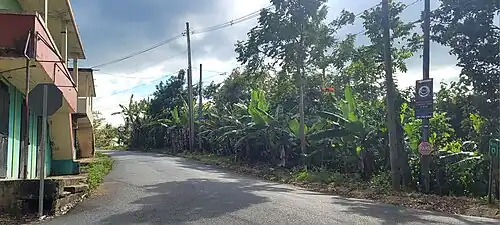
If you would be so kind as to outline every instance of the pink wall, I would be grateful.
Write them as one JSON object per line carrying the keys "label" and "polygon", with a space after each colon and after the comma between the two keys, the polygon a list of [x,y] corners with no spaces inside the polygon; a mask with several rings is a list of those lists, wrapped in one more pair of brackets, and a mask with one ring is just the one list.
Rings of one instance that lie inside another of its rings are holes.
{"label": "pink wall", "polygon": [[61,62],[62,61],[61,56],[57,54],[51,49],[58,49],[54,42],[53,44],[49,36],[47,29],[43,25],[40,18],[36,17],[35,29],[38,33],[38,37],[36,43],[36,58],[40,63],[43,68],[62,92],[64,96],[69,104],[71,112],[75,112],[77,108],[77,92],[73,85],[74,84],[72,80],[71,75],[66,65]]}
{"label": "pink wall", "polygon": [[17,48],[24,49],[24,44],[25,44],[28,32],[33,28],[34,24],[35,17],[31,16],[15,14],[0,13],[0,46],[3,48],[10,48],[12,49]]}
{"label": "pink wall", "polygon": [[75,112],[77,108],[77,93],[74,87],[70,73],[67,68],[62,62],[60,55],[59,55],[50,49],[57,49],[57,46],[53,43],[49,37],[50,34],[39,16],[27,14],[22,14],[0,13],[0,47],[10,49],[16,49],[17,52],[8,54],[7,56],[16,57],[23,57],[23,50],[25,45],[28,32],[33,29],[38,33],[35,46],[36,59],[41,65],[43,69],[48,75],[61,90],[70,107],[70,112]]}

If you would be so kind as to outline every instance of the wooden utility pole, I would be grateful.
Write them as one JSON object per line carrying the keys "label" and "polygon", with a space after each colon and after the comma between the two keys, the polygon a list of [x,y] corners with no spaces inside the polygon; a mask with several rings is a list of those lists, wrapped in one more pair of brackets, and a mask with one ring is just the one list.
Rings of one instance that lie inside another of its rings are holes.
{"label": "wooden utility pole", "polygon": [[[424,11],[423,18],[424,16],[423,31],[424,36],[423,51],[423,80],[431,78],[429,74],[430,72],[430,0],[424,0]],[[421,165],[421,171],[425,193],[428,193],[430,188],[430,176],[429,171],[431,156],[429,155],[421,155],[420,163]],[[429,118],[422,118],[422,142],[428,142],[429,130]]]}
{"label": "wooden utility pole", "polygon": [[304,167],[307,172],[307,165],[308,159],[306,151],[305,129],[305,122],[304,101],[304,92],[302,72],[299,72],[299,77],[300,75],[299,82],[300,87],[299,90],[299,127],[300,143],[301,153],[303,154],[304,162]]}
{"label": "wooden utility pole", "polygon": [[199,135],[201,126],[202,116],[202,76],[202,64],[200,64],[199,67],[199,80],[198,99],[198,122],[199,120],[198,129],[198,145],[199,151],[202,151],[202,142],[201,135]]}
{"label": "wooden utility pole", "polygon": [[397,142],[396,108],[395,105],[395,87],[393,79],[392,68],[392,62],[390,40],[390,31],[389,8],[389,0],[382,0],[383,22],[384,55],[385,67],[385,73],[387,93],[387,120],[389,137],[390,159],[392,180],[392,184],[393,190],[398,191],[400,190],[400,175],[398,155]]}
{"label": "wooden utility pole", "polygon": [[195,135],[194,128],[193,105],[193,90],[192,73],[192,69],[191,50],[191,46],[190,33],[189,22],[186,22],[186,35],[187,39],[188,61],[188,94],[189,126],[189,149],[192,153],[193,152],[194,142],[194,133]]}

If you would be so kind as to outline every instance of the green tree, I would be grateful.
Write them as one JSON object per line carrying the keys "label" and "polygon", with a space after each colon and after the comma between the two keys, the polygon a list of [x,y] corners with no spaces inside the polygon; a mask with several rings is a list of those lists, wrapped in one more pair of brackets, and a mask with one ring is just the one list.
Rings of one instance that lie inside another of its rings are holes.
{"label": "green tree", "polygon": [[[244,42],[239,41],[236,46],[237,60],[246,66],[249,71],[253,72],[273,67],[278,64],[281,70],[281,75],[293,74],[292,77],[296,86],[299,90],[299,100],[300,134],[302,155],[306,155],[305,125],[304,104],[304,85],[306,78],[306,73],[311,73],[324,59],[323,55],[332,42],[331,35],[333,31],[325,22],[326,17],[328,12],[326,4],[326,0],[271,0],[272,8],[267,8],[262,10],[258,21],[258,25],[251,29],[248,34],[248,40]],[[271,63],[266,63],[267,59]]]}
{"label": "green tree", "polygon": [[[468,1],[448,0],[440,0],[440,5],[432,14],[432,37],[435,41],[451,48],[450,53],[457,56],[458,61],[457,66],[461,67],[460,81],[463,86],[462,91],[469,92],[468,86],[472,87],[472,92],[475,95],[474,100],[479,115],[488,118],[494,118],[500,116],[500,110],[499,106],[500,102],[500,69],[500,28],[494,23],[495,17],[499,15],[500,11],[500,2],[497,0],[472,0]],[[486,125],[488,135],[497,135],[500,131],[500,127],[497,120],[489,120]]]}
{"label": "green tree", "polygon": [[114,140],[117,136],[117,130],[111,124],[107,123],[101,112],[95,111],[93,113],[93,128],[95,140],[95,146],[101,148],[106,148],[111,147]]}

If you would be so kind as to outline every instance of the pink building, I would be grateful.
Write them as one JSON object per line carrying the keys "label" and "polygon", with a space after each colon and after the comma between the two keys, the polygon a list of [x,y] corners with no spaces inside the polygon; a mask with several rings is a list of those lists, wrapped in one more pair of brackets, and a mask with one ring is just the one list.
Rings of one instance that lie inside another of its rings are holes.
{"label": "pink building", "polygon": [[[41,129],[41,117],[32,111],[26,97],[30,91],[39,83],[53,83],[62,91],[63,105],[56,113],[49,117],[48,127],[49,133],[46,148],[45,175],[62,175],[79,173],[79,165],[74,161],[77,157],[77,146],[84,146],[80,150],[86,157],[91,157],[93,153],[92,106],[92,99],[95,95],[92,74],[83,76],[84,82],[80,82],[78,60],[86,59],[69,0],[0,0],[0,179],[25,179],[38,177],[38,164]],[[68,68],[71,59],[72,68]],[[81,125],[82,131],[78,130]]]}

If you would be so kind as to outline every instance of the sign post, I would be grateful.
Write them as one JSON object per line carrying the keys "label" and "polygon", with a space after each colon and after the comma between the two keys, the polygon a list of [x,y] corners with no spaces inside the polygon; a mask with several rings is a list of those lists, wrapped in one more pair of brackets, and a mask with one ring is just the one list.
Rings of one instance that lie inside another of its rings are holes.
{"label": "sign post", "polygon": [[428,79],[416,80],[415,109],[415,117],[418,119],[422,119],[422,140],[419,146],[419,152],[421,155],[420,161],[422,178],[422,182],[426,193],[429,192],[430,186],[430,172],[429,174],[431,158],[430,154],[432,150],[428,139],[429,135],[429,120],[433,115],[433,78],[426,78]]}
{"label": "sign post", "polygon": [[[47,126],[48,116],[52,115],[59,110],[62,105],[62,93],[56,85],[52,83],[48,83],[44,84],[38,84],[33,90],[29,92],[29,96],[28,96],[31,108],[35,113],[42,116],[42,127],[41,140],[39,152],[39,164],[40,166],[39,173],[40,184],[39,189],[38,216],[41,220],[43,217],[43,203],[45,194],[44,193],[45,165],[45,149],[47,142]],[[50,98],[50,101],[47,100]]]}
{"label": "sign post", "polygon": [[500,163],[499,144],[500,140],[496,139],[490,139],[489,142],[489,147],[490,165],[489,172],[488,193],[488,203],[491,204],[492,202],[492,194],[493,196],[492,189],[493,183],[497,183],[498,184],[497,178],[498,179],[499,179],[499,175],[497,172],[496,175],[495,182],[493,180],[494,174],[495,176],[495,171],[496,171],[500,170]]}
{"label": "sign post", "polygon": [[418,80],[416,83],[416,93],[415,100],[416,104],[415,111],[415,115],[417,119],[428,119],[432,117],[433,113],[433,80],[431,77],[430,79]]}

